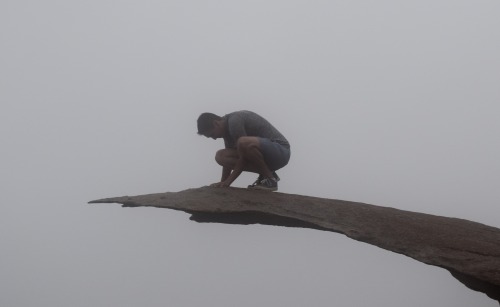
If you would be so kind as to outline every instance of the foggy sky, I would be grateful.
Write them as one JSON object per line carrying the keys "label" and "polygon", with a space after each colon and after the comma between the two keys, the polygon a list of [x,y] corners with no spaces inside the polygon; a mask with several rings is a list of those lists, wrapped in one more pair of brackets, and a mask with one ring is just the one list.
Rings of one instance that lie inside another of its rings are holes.
{"label": "foggy sky", "polygon": [[[224,144],[196,135],[196,117],[206,111],[222,115],[237,110],[249,109],[263,115],[287,137],[293,149],[290,164],[280,171],[279,192],[348,200],[471,220],[499,228],[500,134],[500,86],[500,3],[496,1],[421,1],[403,4],[399,1],[108,1],[2,1],[0,5],[0,181],[1,187],[0,226],[0,306],[283,306],[498,306],[484,294],[468,290],[446,271],[336,234],[312,230],[254,225],[250,226],[196,224],[185,213],[149,208],[124,209],[116,205],[86,205],[88,201],[106,197],[176,191],[218,182],[221,172],[213,157]],[[255,174],[244,174],[232,185],[243,187],[255,181]]]}

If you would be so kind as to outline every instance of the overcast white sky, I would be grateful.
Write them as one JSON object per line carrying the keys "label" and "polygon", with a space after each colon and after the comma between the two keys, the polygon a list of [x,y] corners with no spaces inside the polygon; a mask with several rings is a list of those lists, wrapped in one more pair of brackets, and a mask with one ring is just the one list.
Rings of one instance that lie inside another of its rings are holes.
{"label": "overcast white sky", "polygon": [[[116,205],[86,205],[87,201],[107,197],[173,191],[206,185],[219,180],[220,170],[212,158],[222,144],[196,135],[196,117],[207,110],[222,115],[239,109],[253,110],[270,120],[292,143],[292,160],[280,173],[280,192],[349,200],[472,220],[499,228],[500,134],[500,1],[425,0],[421,1],[286,1],[282,0],[252,1],[108,1],[22,1],[2,0],[0,4],[0,186],[0,306],[289,306],[499,306],[496,302],[463,286],[446,271],[336,234],[311,230],[263,226],[243,226],[191,223],[185,213],[149,208],[124,209]],[[234,185],[242,187],[254,181],[255,175],[243,174]]]}

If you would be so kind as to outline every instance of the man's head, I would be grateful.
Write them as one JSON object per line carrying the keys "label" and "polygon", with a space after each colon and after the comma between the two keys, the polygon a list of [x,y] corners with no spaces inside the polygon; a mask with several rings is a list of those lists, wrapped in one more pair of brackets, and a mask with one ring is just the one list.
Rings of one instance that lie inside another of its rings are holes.
{"label": "man's head", "polygon": [[212,113],[202,113],[198,118],[197,122],[198,130],[198,134],[215,139],[219,138],[224,136],[224,123],[223,118],[219,116]]}

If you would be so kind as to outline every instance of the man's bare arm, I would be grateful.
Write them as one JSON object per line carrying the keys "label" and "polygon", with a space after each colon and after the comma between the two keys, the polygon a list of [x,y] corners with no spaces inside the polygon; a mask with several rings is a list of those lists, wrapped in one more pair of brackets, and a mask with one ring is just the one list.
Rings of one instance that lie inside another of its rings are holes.
{"label": "man's bare arm", "polygon": [[245,161],[244,159],[240,157],[237,162],[233,170],[229,170],[230,172],[229,176],[224,180],[220,183],[222,183],[222,186],[230,186],[240,175],[243,171],[244,169],[244,165]]}
{"label": "man's bare arm", "polygon": [[232,170],[231,169],[227,167],[223,167],[222,172],[221,182],[223,182],[227,180],[230,175]]}

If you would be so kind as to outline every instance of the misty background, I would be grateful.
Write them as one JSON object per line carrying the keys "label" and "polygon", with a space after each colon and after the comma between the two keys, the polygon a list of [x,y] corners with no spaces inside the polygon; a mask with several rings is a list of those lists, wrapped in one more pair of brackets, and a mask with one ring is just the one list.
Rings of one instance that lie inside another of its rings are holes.
{"label": "misty background", "polygon": [[[471,220],[500,228],[499,100],[500,96],[500,1],[427,0],[404,3],[395,0],[369,1],[270,0],[264,1],[157,1],[151,0],[29,1],[2,0],[0,4],[0,306],[391,306],[498,306],[485,295],[468,289],[444,270],[330,232],[258,225],[244,226],[194,223],[186,213],[154,208],[122,208],[117,205],[88,205],[87,201],[107,197],[178,191],[219,181],[221,172],[213,157],[223,143],[196,135],[196,117],[206,110],[220,115],[243,109],[255,111],[273,123],[291,142],[292,156],[289,165],[278,172],[280,192],[354,201]],[[256,174],[243,174],[232,186],[244,187],[255,180]]]}

